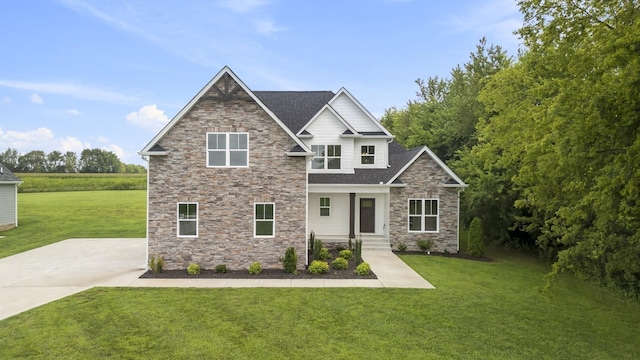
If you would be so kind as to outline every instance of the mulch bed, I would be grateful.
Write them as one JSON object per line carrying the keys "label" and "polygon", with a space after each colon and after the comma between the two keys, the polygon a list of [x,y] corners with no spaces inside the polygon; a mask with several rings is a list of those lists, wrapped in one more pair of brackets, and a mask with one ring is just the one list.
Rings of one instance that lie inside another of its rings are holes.
{"label": "mulch bed", "polygon": [[490,258],[486,257],[475,257],[465,253],[452,253],[436,252],[432,252],[428,254],[422,251],[401,251],[393,250],[393,253],[399,255],[413,255],[434,256],[438,256],[451,258],[455,258],[469,260],[487,262],[493,262],[494,260]]}
{"label": "mulch bed", "polygon": [[355,259],[350,259],[347,270],[336,270],[331,267],[331,262],[338,257],[338,252],[332,249],[330,251],[332,258],[328,260],[330,267],[329,272],[324,274],[311,274],[304,270],[298,270],[297,275],[285,272],[283,269],[263,269],[261,273],[254,275],[249,273],[248,270],[229,270],[225,273],[217,273],[212,269],[201,269],[201,273],[197,275],[189,275],[186,270],[164,270],[160,273],[154,273],[149,270],[139,277],[142,278],[157,278],[162,279],[179,278],[198,279],[196,278],[217,279],[377,279],[377,276],[372,271],[369,275],[363,276],[356,275],[354,271],[356,267]]}

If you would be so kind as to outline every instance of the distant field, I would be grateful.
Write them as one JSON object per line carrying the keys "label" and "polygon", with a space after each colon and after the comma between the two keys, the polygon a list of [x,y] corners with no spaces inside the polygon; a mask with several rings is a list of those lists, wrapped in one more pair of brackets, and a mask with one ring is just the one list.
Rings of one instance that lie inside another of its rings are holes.
{"label": "distant field", "polygon": [[45,192],[93,191],[106,190],[146,190],[146,174],[92,174],[88,173],[68,174],[60,173],[18,173],[17,176],[23,181],[22,185],[18,187],[18,192],[22,193]]}

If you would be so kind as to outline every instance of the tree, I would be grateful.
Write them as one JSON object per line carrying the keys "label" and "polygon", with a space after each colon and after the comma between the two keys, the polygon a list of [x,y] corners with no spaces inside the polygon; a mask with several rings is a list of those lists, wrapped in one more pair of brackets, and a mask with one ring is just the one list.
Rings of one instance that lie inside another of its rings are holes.
{"label": "tree", "polygon": [[77,162],[78,164],[76,152],[68,151],[64,154],[64,169],[66,173],[76,173],[77,171]]}
{"label": "tree", "polygon": [[484,256],[484,235],[482,223],[480,219],[476,217],[472,221],[469,228],[468,239],[467,252],[471,255],[475,257],[480,257]]}
{"label": "tree", "polygon": [[46,155],[43,151],[35,150],[37,151],[32,151],[23,155],[19,156],[18,165],[16,169],[18,172],[37,173],[41,173],[46,172],[47,166],[47,160]]}
{"label": "tree", "polygon": [[51,173],[61,173],[65,172],[65,163],[64,158],[62,153],[56,150],[51,152],[47,156],[46,172]]}
{"label": "tree", "polygon": [[95,148],[97,149],[86,149],[82,151],[79,163],[79,171],[83,173],[115,173],[119,172],[121,163],[115,153],[106,150]]}
{"label": "tree", "polygon": [[9,170],[14,171],[16,170],[18,165],[19,155],[16,149],[8,148],[4,152],[0,153],[0,163],[1,163],[9,169]]}

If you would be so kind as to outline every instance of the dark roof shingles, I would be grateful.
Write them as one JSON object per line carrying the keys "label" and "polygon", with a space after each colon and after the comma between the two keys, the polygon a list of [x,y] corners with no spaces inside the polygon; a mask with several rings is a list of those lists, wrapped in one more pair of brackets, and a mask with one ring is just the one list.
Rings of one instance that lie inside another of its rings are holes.
{"label": "dark roof shingles", "polygon": [[253,91],[257,98],[268,108],[296,135],[318,111],[330,101],[336,95],[331,91]]}
{"label": "dark roof shingles", "polygon": [[11,172],[7,167],[0,163],[0,169],[3,171],[0,171],[0,182],[17,182],[21,181],[18,177]]}

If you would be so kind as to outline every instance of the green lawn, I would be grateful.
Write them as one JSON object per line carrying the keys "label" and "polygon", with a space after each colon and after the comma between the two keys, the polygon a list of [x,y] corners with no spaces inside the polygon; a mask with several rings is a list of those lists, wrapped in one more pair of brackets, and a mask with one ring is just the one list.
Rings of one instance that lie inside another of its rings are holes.
{"label": "green lawn", "polygon": [[146,190],[146,174],[95,173],[18,173],[17,175],[23,182],[18,188],[19,193],[44,192],[92,191],[99,190]]}
{"label": "green lawn", "polygon": [[0,232],[0,252],[0,258],[70,238],[107,238],[130,237],[145,237],[146,199],[146,190],[132,190],[130,191],[93,191],[71,192],[27,193],[18,194],[19,227],[11,230]]}

